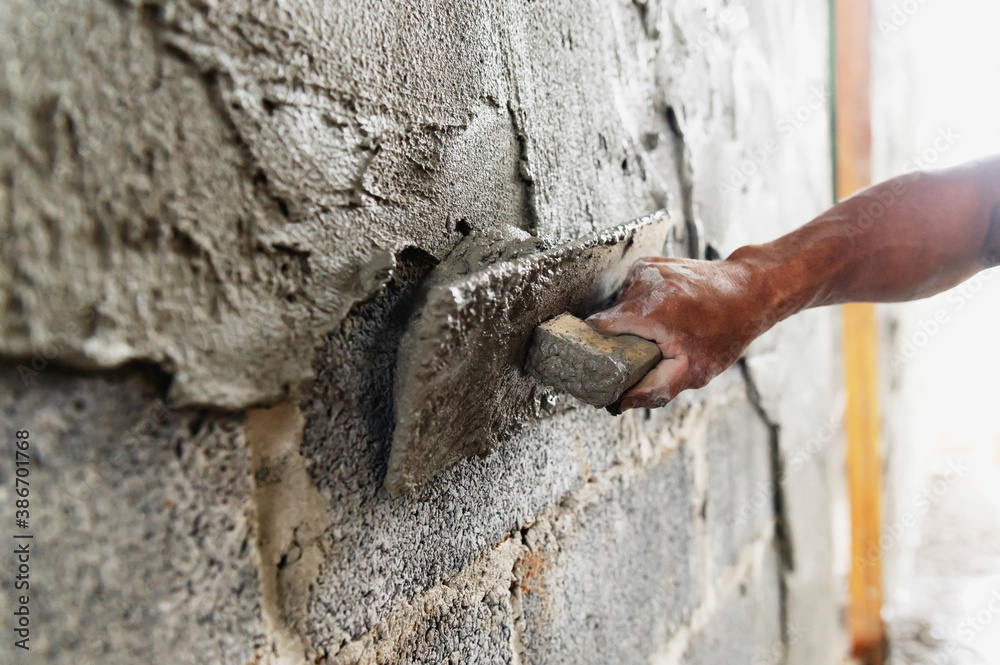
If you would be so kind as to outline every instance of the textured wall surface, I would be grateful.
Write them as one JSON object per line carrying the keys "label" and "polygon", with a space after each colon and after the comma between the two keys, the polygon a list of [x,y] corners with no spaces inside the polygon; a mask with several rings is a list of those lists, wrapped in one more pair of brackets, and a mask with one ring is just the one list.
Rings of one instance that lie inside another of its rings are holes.
{"label": "textured wall surface", "polygon": [[[836,663],[842,647],[839,590],[832,571],[831,502],[839,473],[832,316],[820,310],[779,325],[718,381],[656,412],[631,412],[620,418],[584,406],[532,424],[485,458],[466,459],[412,495],[392,500],[381,487],[392,429],[392,387],[398,344],[418,282],[469,230],[513,226],[559,242],[663,208],[697,234],[709,257],[773,237],[808,220],[830,202],[826,1],[496,0],[480,3],[311,0],[181,2],[11,0],[0,6],[0,311],[0,403],[6,428],[33,432],[36,631],[30,654],[0,642],[4,662],[73,663],[195,662],[464,663]],[[0,457],[0,534],[13,522],[12,456]],[[0,614],[10,616],[12,562],[4,557]]]}

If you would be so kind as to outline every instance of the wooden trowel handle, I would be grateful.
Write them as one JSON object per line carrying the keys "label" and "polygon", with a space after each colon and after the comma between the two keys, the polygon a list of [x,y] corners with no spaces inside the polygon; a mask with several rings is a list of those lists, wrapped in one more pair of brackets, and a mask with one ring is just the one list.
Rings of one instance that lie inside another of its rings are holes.
{"label": "wooden trowel handle", "polygon": [[580,319],[568,313],[564,313],[539,325],[534,331],[528,354],[526,369],[544,383],[597,407],[607,407],[616,414],[615,406],[623,393],[657,365],[662,357],[659,347],[653,342],[631,335],[606,336],[596,331]]}

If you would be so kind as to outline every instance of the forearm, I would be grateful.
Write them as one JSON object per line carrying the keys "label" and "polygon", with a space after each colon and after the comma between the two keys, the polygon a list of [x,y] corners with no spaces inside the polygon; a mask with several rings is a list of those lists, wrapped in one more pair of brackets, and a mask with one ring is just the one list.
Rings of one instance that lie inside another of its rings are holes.
{"label": "forearm", "polygon": [[806,308],[840,303],[904,301],[929,296],[955,286],[975,273],[1000,261],[1000,158],[993,158],[943,171],[907,175],[882,183],[850,197],[799,229],[770,243],[740,248],[729,259],[756,267],[774,319],[778,321]]}
{"label": "forearm", "polygon": [[620,408],[659,407],[685,389],[701,387],[733,363],[756,337],[782,319],[809,307],[850,302],[907,300],[932,295],[957,284],[1000,260],[1000,157],[944,171],[905,176],[877,185],[844,201],[800,229],[770,243],[743,247],[723,262],[650,257],[636,262],[615,305],[587,320],[603,334],[635,334],[658,343],[663,357],[658,366],[627,392]]}

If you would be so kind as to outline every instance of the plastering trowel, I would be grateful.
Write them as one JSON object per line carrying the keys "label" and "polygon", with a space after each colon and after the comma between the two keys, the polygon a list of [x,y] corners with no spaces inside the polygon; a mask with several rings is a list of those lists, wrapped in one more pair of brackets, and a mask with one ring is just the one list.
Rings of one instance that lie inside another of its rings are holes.
{"label": "plastering trowel", "polygon": [[634,260],[644,256],[685,254],[685,225],[673,222],[664,211],[555,247],[518,229],[469,234],[427,277],[401,342],[394,393],[395,426],[385,486],[394,497],[406,492],[471,454],[484,455],[526,421],[569,408],[575,403],[565,392],[597,406],[610,405],[660,360],[659,348],[651,342],[630,336],[607,337],[594,332],[580,318],[609,306]]}

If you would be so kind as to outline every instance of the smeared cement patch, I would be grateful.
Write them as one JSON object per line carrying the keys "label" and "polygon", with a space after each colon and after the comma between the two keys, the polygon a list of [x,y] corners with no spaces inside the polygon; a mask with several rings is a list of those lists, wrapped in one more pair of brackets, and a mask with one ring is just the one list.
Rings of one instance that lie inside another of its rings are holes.
{"label": "smeared cement patch", "polygon": [[310,652],[300,638],[305,631],[307,618],[305,612],[311,587],[315,582],[324,558],[319,539],[328,520],[326,505],[309,475],[308,462],[299,452],[305,420],[297,406],[288,401],[270,409],[251,411],[246,421],[246,436],[251,452],[251,468],[254,480],[254,495],[257,512],[257,548],[259,557],[262,617],[273,641],[270,662],[281,665],[303,663]]}

